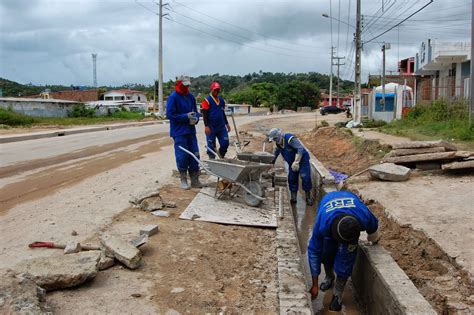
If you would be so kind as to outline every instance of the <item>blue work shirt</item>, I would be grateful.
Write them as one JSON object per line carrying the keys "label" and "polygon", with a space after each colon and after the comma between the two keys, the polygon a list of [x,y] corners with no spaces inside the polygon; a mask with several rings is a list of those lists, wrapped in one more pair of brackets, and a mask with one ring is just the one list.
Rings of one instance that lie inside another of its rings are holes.
{"label": "blue work shirt", "polygon": [[294,161],[297,154],[301,154],[302,157],[300,162],[304,162],[309,160],[309,154],[301,143],[293,134],[289,133],[285,133],[283,136],[283,145],[281,146],[276,141],[276,149],[274,153],[274,158],[273,162],[275,162],[280,153],[286,162],[291,166]]}
{"label": "blue work shirt", "polygon": [[219,96],[217,100],[211,95],[208,95],[204,100],[202,104],[203,110],[207,110],[207,116],[205,122],[210,128],[213,132],[218,132],[222,130],[226,130],[227,120],[225,113],[225,102],[223,98]]}
{"label": "blue work shirt", "polygon": [[197,109],[195,97],[190,93],[186,95],[180,94],[175,91],[170,94],[167,100],[166,115],[170,122],[170,136],[173,137],[184,135],[192,134],[196,134],[196,130],[194,125],[189,125],[188,112],[196,112],[197,119],[199,119],[200,115]]}
{"label": "blue work shirt", "polygon": [[308,251],[309,262],[312,276],[316,276],[320,274],[320,265],[324,239],[331,239],[331,226],[335,218],[342,214],[346,214],[354,216],[360,223],[363,231],[365,231],[369,234],[376,232],[378,228],[378,220],[367,207],[356,195],[351,192],[345,191],[335,191],[327,194],[323,197],[318,208],[317,216],[313,228],[312,236],[309,243]]}

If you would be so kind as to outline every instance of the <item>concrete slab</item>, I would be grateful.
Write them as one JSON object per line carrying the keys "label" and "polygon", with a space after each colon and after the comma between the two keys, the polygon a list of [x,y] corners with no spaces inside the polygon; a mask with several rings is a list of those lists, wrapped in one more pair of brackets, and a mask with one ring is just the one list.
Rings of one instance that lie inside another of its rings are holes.
{"label": "concrete slab", "polygon": [[260,208],[250,207],[242,203],[232,200],[225,199],[221,200],[214,198],[214,188],[206,187],[201,190],[180,216],[180,219],[194,220],[226,224],[277,228],[277,210],[271,200],[265,200]]}

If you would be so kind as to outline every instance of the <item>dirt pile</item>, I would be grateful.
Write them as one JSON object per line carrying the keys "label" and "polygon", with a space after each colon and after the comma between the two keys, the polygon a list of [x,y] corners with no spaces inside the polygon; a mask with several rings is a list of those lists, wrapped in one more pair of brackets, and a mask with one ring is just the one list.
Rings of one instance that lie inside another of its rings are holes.
{"label": "dirt pile", "polygon": [[380,145],[377,141],[360,139],[352,136],[351,131],[340,129],[333,127],[325,127],[309,132],[296,135],[314,155],[328,168],[350,175],[352,175],[367,168],[372,165],[379,163],[384,154],[388,151],[388,147]]}

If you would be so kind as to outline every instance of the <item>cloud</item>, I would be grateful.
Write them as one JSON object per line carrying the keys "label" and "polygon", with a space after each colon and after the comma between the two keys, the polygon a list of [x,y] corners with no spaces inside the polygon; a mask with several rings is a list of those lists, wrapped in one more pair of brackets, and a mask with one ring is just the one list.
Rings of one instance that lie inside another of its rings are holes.
{"label": "cloud", "polygon": [[[339,56],[347,56],[340,73],[346,78],[353,76],[353,53],[351,49],[354,29],[345,24],[355,25],[355,13],[354,2],[349,10],[348,1],[341,2],[340,25],[335,19],[339,18],[337,2],[332,0],[332,37],[330,19],[322,17],[322,13],[331,14],[328,1],[204,0],[199,1],[171,0],[170,20],[164,19],[164,79],[171,79],[182,72],[195,76],[208,73],[241,74],[258,71],[287,72],[304,72],[313,71],[329,73],[331,38]],[[130,0],[1,0],[0,8],[0,76],[25,83],[90,85],[92,81],[92,52],[98,53],[98,84],[119,85],[128,82],[151,84],[157,76],[158,60],[158,18],[153,12],[159,8],[150,0],[140,0],[143,7]],[[387,52],[387,70],[396,69],[398,58],[414,56],[420,43],[428,37],[449,40],[465,40],[469,38],[470,1],[437,0],[421,13],[398,28],[364,46],[362,63],[363,75],[381,72],[381,41],[392,42],[392,50]],[[428,1],[391,0],[385,3],[395,3],[380,19],[380,8],[363,0],[364,25],[369,26],[362,37],[367,40],[383,31]]]}

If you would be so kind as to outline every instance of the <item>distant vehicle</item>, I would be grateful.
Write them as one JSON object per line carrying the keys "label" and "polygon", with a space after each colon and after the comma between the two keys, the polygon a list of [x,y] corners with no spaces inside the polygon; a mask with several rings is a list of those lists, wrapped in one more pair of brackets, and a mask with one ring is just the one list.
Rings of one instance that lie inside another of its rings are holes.
{"label": "distant vehicle", "polygon": [[320,110],[321,115],[333,114],[337,114],[345,111],[346,110],[337,106],[323,106],[325,107],[321,107]]}

